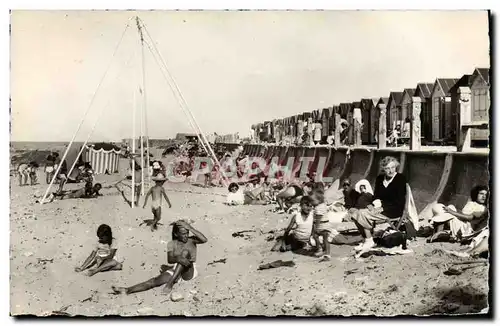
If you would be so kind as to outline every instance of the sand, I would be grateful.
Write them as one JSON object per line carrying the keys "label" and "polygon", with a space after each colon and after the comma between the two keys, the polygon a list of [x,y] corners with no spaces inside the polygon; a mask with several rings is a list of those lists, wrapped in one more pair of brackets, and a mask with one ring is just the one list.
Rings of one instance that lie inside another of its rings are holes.
{"label": "sand", "polygon": [[[225,189],[219,188],[208,189],[188,184],[166,184],[165,187],[173,205],[172,209],[163,208],[162,224],[156,233],[138,223],[152,216],[150,208],[130,208],[115,188],[103,189],[104,196],[97,199],[70,199],[43,205],[35,204],[34,194],[42,195],[46,187],[42,173],[39,174],[40,185],[19,187],[16,178],[11,177],[10,311],[12,315],[29,314],[40,315],[63,309],[67,314],[92,316],[113,315],[131,316],[138,315],[234,316],[261,315],[271,316],[286,315],[318,316],[323,315],[372,315],[385,316],[442,313],[477,313],[487,306],[489,265],[470,269],[457,276],[447,276],[443,274],[453,262],[467,260],[442,254],[438,249],[458,249],[459,245],[446,243],[426,244],[424,238],[410,244],[411,254],[392,256],[371,256],[362,260],[354,260],[351,246],[332,246],[332,261],[319,263],[317,258],[288,253],[269,252],[274,242],[267,240],[274,235],[268,232],[286,227],[286,216],[270,212],[270,206],[230,207],[223,205]],[[191,219],[194,226],[206,235],[210,242],[199,246],[197,263],[199,275],[193,282],[175,284],[174,291],[182,297],[177,303],[161,294],[161,287],[146,292],[124,296],[110,295],[112,285],[129,286],[156,276],[161,264],[166,263],[166,246],[171,237],[169,223],[180,218]],[[118,254],[124,261],[124,270],[97,274],[90,278],[73,270],[87,257],[96,241],[96,229],[103,222],[112,227],[118,248]],[[258,265],[279,259],[295,261],[295,266],[258,271]],[[121,175],[97,176],[97,181],[107,185],[119,179]],[[252,229],[242,237],[232,237],[233,232]],[[208,264],[224,258],[224,263]],[[72,184],[68,189],[78,187]]]}

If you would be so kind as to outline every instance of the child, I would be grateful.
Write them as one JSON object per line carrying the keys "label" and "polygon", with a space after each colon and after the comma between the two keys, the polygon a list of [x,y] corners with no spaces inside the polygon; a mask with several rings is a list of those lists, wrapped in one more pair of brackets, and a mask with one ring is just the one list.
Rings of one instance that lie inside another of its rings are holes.
{"label": "child", "polygon": [[286,251],[302,249],[307,245],[310,240],[312,231],[313,219],[312,201],[310,197],[306,196],[301,198],[300,203],[300,210],[293,213],[291,220],[285,232],[283,237],[272,249],[272,251]]}
{"label": "child", "polygon": [[[98,243],[97,243],[96,247],[80,267],[75,268],[76,273],[88,269],[87,274],[88,276],[92,276],[100,272],[115,270],[122,270],[122,263],[117,261],[116,253],[117,249],[113,249],[112,246],[113,237],[111,227],[105,224],[101,224],[97,230]],[[95,265],[95,268],[89,270],[89,268]]]}
{"label": "child", "polygon": [[155,185],[147,192],[144,203],[143,208],[145,208],[146,204],[150,195],[152,198],[152,205],[153,221],[151,225],[151,231],[157,230],[157,225],[161,218],[161,211],[162,197],[164,197],[170,208],[172,207],[171,203],[163,187],[163,183],[167,180],[163,174],[159,173],[159,174],[151,179],[155,182]]}
{"label": "child", "polygon": [[[325,204],[324,191],[317,188],[312,191],[311,195],[312,203],[314,207],[314,219],[312,231],[312,236],[314,240],[314,246],[316,247],[316,251],[315,255],[318,257],[321,257],[321,261],[327,261],[331,259],[330,254],[330,244],[328,240],[330,237],[331,228],[328,214],[327,213],[328,209],[326,203]],[[322,248],[320,248],[320,243],[319,238],[322,237]]]}
{"label": "child", "polygon": [[243,205],[245,201],[244,195],[243,192],[239,192],[239,186],[235,183],[234,182],[229,185],[228,190],[229,192],[226,198],[226,204],[229,205]]}
{"label": "child", "polygon": [[368,205],[371,205],[373,201],[373,193],[372,188],[369,182],[365,179],[364,179],[355,184],[355,189],[357,193],[358,193],[354,207],[356,209],[363,209],[368,207]]}
{"label": "child", "polygon": [[[172,232],[172,240],[167,245],[167,251],[168,263],[173,265],[161,265],[160,270],[160,275],[142,283],[127,288],[123,287],[118,287],[112,286],[114,294],[130,294],[138,292],[142,292],[165,284],[162,294],[168,295],[171,291],[175,283],[182,277],[182,280],[187,281],[193,280],[197,275],[196,265],[197,245],[206,243],[207,239],[202,233],[183,220],[172,223],[173,227]],[[194,235],[189,238],[189,231]]]}

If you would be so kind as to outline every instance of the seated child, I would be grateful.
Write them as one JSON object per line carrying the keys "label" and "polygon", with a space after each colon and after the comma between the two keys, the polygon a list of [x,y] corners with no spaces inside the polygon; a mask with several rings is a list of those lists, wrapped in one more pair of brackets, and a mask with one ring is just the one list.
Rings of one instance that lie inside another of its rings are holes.
{"label": "seated child", "polygon": [[229,185],[228,190],[229,192],[226,198],[226,202],[224,202],[228,205],[243,205],[245,201],[244,195],[243,192],[239,191],[239,186],[235,183],[234,182]]}
{"label": "seated child", "polygon": [[[111,228],[107,224],[102,224],[98,227],[97,232],[98,242],[95,248],[89,256],[80,267],[74,268],[77,273],[88,269],[87,274],[88,276],[92,276],[100,272],[115,270],[122,270],[122,263],[119,262],[116,254],[117,249],[112,248],[113,237]],[[95,265],[94,269],[89,269],[89,268]]]}
{"label": "seated child", "polygon": [[[172,234],[172,240],[167,245],[167,254],[169,266],[165,265],[161,265],[160,270],[160,275],[142,283],[127,288],[123,287],[119,287],[111,286],[115,294],[129,294],[146,291],[165,284],[162,294],[166,295],[170,294],[174,284],[180,280],[189,281],[194,279],[197,275],[196,265],[195,265],[197,253],[197,245],[202,244],[207,242],[207,238],[199,231],[183,220],[180,220],[171,224],[173,225]],[[189,231],[194,235],[189,238]]]}
{"label": "seated child", "polygon": [[293,213],[291,220],[283,236],[272,249],[272,251],[286,251],[302,249],[309,243],[312,231],[313,219],[312,201],[310,197],[306,196],[301,198],[300,205],[300,210]]}

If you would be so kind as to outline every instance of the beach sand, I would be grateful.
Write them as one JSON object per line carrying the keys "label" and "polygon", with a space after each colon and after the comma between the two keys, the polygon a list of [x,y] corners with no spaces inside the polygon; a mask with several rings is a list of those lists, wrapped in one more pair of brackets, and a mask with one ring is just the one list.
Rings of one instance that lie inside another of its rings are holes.
{"label": "beach sand", "polygon": [[[102,189],[104,196],[96,199],[70,199],[43,205],[35,204],[34,195],[42,195],[46,188],[43,175],[39,172],[40,185],[19,187],[15,177],[11,177],[10,252],[10,311],[12,315],[29,314],[41,315],[65,308],[67,314],[92,316],[115,315],[129,316],[140,315],[184,315],[188,316],[305,315],[309,316],[328,315],[404,315],[442,313],[477,313],[487,306],[489,266],[468,269],[458,276],[443,275],[452,262],[464,260],[447,256],[436,249],[458,249],[459,245],[446,243],[426,244],[424,238],[410,243],[409,247],[414,253],[392,256],[371,256],[361,261],[354,260],[351,246],[332,246],[332,261],[319,263],[317,258],[288,253],[269,252],[274,242],[266,240],[274,234],[269,232],[287,227],[286,216],[270,212],[270,206],[227,207],[223,204],[225,188],[207,189],[185,183],[179,184],[166,183],[165,187],[173,205],[172,210],[164,205],[162,212],[162,224],[155,233],[145,226],[139,227],[141,221],[152,217],[149,204],[146,208],[130,208],[115,188]],[[161,287],[146,292],[123,296],[110,295],[111,285],[130,286],[156,276],[161,264],[167,263],[166,246],[172,235],[169,223],[180,218],[191,219],[194,227],[206,235],[209,243],[199,246],[197,263],[199,275],[194,281],[175,284],[174,290],[185,298],[175,303],[161,294]],[[118,254],[124,261],[124,270],[97,274],[91,278],[73,270],[87,257],[97,240],[96,229],[102,222],[111,225],[118,248]],[[295,261],[295,266],[258,271],[258,265],[279,259]],[[95,179],[107,186],[124,176],[120,175],[100,176]],[[232,237],[233,232],[251,230],[242,237]],[[225,263],[208,264],[219,259],[226,259]],[[68,185],[68,189],[74,189],[79,185]]]}

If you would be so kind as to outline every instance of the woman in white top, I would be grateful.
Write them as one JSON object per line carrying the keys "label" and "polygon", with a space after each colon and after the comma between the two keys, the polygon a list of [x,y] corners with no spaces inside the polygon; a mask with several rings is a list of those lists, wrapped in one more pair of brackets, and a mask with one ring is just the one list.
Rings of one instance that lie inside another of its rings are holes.
{"label": "woman in white top", "polygon": [[429,241],[433,242],[438,236],[442,234],[445,227],[449,227],[451,238],[453,240],[465,237],[473,233],[481,231],[487,227],[488,213],[487,204],[489,192],[486,186],[479,185],[474,187],[471,191],[471,200],[463,207],[462,212],[458,212],[456,208],[452,205],[446,206],[442,204],[436,204],[433,208],[434,217],[430,220],[434,225],[435,229],[435,233]]}

